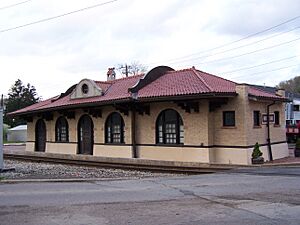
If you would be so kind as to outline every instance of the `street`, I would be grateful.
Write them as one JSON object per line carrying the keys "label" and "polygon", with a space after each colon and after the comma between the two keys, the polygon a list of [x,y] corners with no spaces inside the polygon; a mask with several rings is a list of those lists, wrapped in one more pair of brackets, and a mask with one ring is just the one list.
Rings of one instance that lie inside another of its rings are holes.
{"label": "street", "polygon": [[87,182],[41,182],[6,184],[0,182],[0,225],[7,225],[20,224],[33,225],[44,224],[48,225],[57,224],[83,225],[92,224],[114,224],[118,225],[127,224],[145,225],[152,224],[264,224],[300,224],[300,168],[293,167],[287,168],[271,168],[243,169],[225,173],[190,176],[121,180],[102,180]]}

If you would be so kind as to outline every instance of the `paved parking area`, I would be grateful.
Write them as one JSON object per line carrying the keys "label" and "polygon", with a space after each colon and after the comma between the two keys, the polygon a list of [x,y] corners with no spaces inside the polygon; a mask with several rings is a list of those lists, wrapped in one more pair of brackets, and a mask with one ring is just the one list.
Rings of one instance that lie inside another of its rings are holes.
{"label": "paved parking area", "polygon": [[[300,220],[300,178],[300,168],[291,170],[283,170],[275,174],[247,173],[221,173],[180,177],[173,177],[121,180],[110,180],[83,182],[28,183],[0,184],[0,225],[13,225],[17,224],[30,225],[55,225],[60,224],[81,225],[85,224],[112,225],[165,225],[169,224],[178,225],[220,224],[224,225],[239,224],[254,225],[258,224],[281,225],[298,225]],[[258,171],[264,168],[253,168]]]}

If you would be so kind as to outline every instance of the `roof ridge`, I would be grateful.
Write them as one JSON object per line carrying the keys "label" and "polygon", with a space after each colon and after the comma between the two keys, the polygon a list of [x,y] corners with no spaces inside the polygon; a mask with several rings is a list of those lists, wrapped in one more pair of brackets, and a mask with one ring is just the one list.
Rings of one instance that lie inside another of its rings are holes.
{"label": "roof ridge", "polygon": [[143,76],[146,74],[136,74],[138,75],[134,75],[126,77],[122,77],[117,79],[106,81],[100,81],[94,80],[94,82],[96,82],[106,84],[111,84],[116,82],[117,81],[123,80],[130,79]]}
{"label": "roof ridge", "polygon": [[173,73],[180,72],[189,71],[193,68],[183,68],[185,69],[173,70],[168,71],[165,73]]}
{"label": "roof ridge", "polygon": [[94,80],[95,83],[110,84],[111,84],[111,81],[100,81]]}
{"label": "roof ridge", "polygon": [[189,69],[201,80],[201,83],[202,81],[204,85],[211,91],[213,91],[213,88],[203,79],[195,68],[196,67],[193,67]]}

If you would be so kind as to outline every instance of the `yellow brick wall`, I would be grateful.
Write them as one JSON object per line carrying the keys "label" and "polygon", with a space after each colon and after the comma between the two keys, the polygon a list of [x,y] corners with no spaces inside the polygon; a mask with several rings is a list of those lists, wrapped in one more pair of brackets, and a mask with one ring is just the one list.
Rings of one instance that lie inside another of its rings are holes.
{"label": "yellow brick wall", "polygon": [[[271,103],[272,102],[261,102],[249,101],[249,110],[247,113],[247,125],[249,129],[248,130],[248,145],[254,145],[257,141],[259,144],[263,144],[267,142],[267,126],[264,124],[262,124],[258,127],[254,127],[253,124],[253,111],[256,110],[260,111],[261,114],[266,113],[267,113],[267,105]],[[270,107],[270,113],[274,113],[274,111],[279,111],[280,113],[280,126],[277,126],[273,124],[275,123],[270,123],[270,136],[271,142],[275,142],[284,141],[286,140],[285,129],[285,120],[284,115],[285,117],[284,106],[280,103],[278,103]]]}
{"label": "yellow brick wall", "polygon": [[[266,126],[262,124],[260,128],[253,128],[253,110],[258,110],[262,113],[266,113],[266,105],[271,102],[259,102],[248,99],[248,91],[246,86],[241,85],[237,87],[238,96],[229,99],[228,103],[223,105],[212,112],[209,112],[209,101],[204,99],[199,101],[199,113],[187,113],[173,102],[164,102],[150,103],[150,115],[141,115],[136,112],[136,141],[140,157],[147,159],[205,162],[249,164],[251,155],[252,149],[240,148],[230,148],[230,146],[245,146],[254,145],[256,141],[262,144],[266,144]],[[123,157],[128,158],[132,157],[131,120],[131,111],[128,116],[120,113],[125,123],[125,145],[105,145],[105,122],[107,118],[111,113],[116,111],[113,107],[107,106],[102,108],[102,118],[97,118],[91,117],[94,124],[94,155],[110,157]],[[159,114],[165,109],[173,109],[177,111],[183,120],[184,128],[184,145],[189,145],[189,147],[170,147],[156,146],[155,131],[156,120]],[[47,129],[47,139],[46,152],[73,154],[77,154],[77,128],[80,117],[87,113],[82,110],[76,110],[75,119],[67,119],[69,126],[69,144],[60,143],[55,143],[55,123],[60,114],[55,112],[53,121],[45,121]],[[285,141],[284,118],[284,107],[281,103],[272,106],[269,112],[280,111],[281,120],[279,128],[271,124],[271,142]],[[38,118],[36,116],[33,122],[28,124],[28,142],[26,147],[26,151],[34,151],[35,131],[35,125]],[[235,111],[236,121],[236,126],[228,128],[223,126],[223,111],[231,111]],[[283,156],[287,155],[284,144],[273,148],[276,150],[275,156]],[[224,146],[228,148],[217,147],[213,148],[198,148],[192,146],[201,146],[199,145],[210,146],[215,145]]]}
{"label": "yellow brick wall", "polygon": [[184,145],[208,145],[209,135],[208,127],[210,122],[208,118],[208,100],[203,100],[199,102],[200,112],[196,113],[192,111],[192,113],[188,113],[183,110],[174,103],[168,102],[154,103],[150,104],[150,115],[139,115],[137,112],[136,119],[136,140],[138,144],[155,144],[156,142],[155,137],[156,133],[155,128],[156,124],[156,120],[162,111],[168,109],[173,109],[177,111],[181,117],[183,121],[184,127]]}
{"label": "yellow brick wall", "polygon": [[132,158],[132,153],[131,146],[113,145],[94,145],[94,155],[97,156],[109,157],[124,158]]}
{"label": "yellow brick wall", "polygon": [[[219,108],[213,112],[214,116],[214,132],[209,132],[214,134],[214,145],[239,146],[246,146],[253,145],[257,142],[260,144],[265,144],[267,137],[267,129],[266,125],[262,125],[258,128],[253,126],[253,111],[258,110],[262,113],[267,113],[267,105],[272,103],[272,101],[255,101],[248,98],[248,92],[247,87],[241,85],[237,87],[238,96],[232,99],[230,99],[228,103]],[[270,107],[270,113],[274,113],[274,111],[280,111],[280,126],[274,126],[274,124],[270,124],[270,132],[271,142],[285,141],[285,120],[284,103],[277,103]],[[223,111],[235,111],[236,123],[236,127],[223,127]]]}
{"label": "yellow brick wall", "polygon": [[36,141],[35,140],[35,128],[36,118],[32,121],[34,122],[28,122],[27,125],[27,141],[32,142]]}
{"label": "yellow brick wall", "polygon": [[[70,119],[66,118],[68,122],[69,128],[69,143],[55,143],[55,126],[57,119],[62,115],[55,111],[53,115],[53,120],[49,121],[44,120],[46,127],[47,131],[46,135],[47,139],[46,148],[46,152],[52,153],[77,154],[77,142],[78,136],[77,132],[79,119],[84,115],[88,113],[83,110],[75,110],[75,119]],[[123,156],[131,157],[131,146],[121,147],[111,146],[102,144],[105,142],[105,122],[108,116],[113,112],[118,112],[112,107],[103,107],[102,117],[95,118],[91,116],[89,117],[92,119],[94,126],[94,143],[99,145],[94,145],[94,155],[103,156],[109,156],[107,157],[115,156],[119,153],[121,158]],[[34,151],[35,131],[35,125],[39,117],[35,117],[32,123],[28,123],[28,128],[27,132],[28,140],[26,148],[26,151]],[[131,115],[126,116],[120,113],[124,121],[125,127],[125,144],[131,144]],[[108,149],[112,149],[111,151],[107,151]]]}
{"label": "yellow brick wall", "polygon": [[140,158],[145,159],[159,160],[174,161],[196,162],[208,163],[210,162],[209,157],[209,149],[207,148],[201,148],[179,147],[166,147],[146,146],[138,146]]}

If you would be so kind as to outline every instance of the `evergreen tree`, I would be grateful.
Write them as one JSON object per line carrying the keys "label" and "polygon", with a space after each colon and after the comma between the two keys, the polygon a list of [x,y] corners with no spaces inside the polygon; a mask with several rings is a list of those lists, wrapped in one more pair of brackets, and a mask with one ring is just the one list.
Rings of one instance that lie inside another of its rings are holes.
{"label": "evergreen tree", "polygon": [[259,145],[256,141],[256,143],[253,150],[252,154],[252,158],[254,158],[254,159],[259,157],[263,155],[264,154],[260,151],[259,146]]}
{"label": "evergreen tree", "polygon": [[22,124],[27,124],[25,123],[27,122],[20,118],[15,118],[13,119],[9,117],[7,117],[7,113],[9,113],[23,108],[38,102],[40,98],[37,95],[35,87],[29,84],[29,83],[25,86],[19,78],[14,84],[9,91],[8,96],[8,97],[5,101],[5,105],[4,122],[12,127]]}

